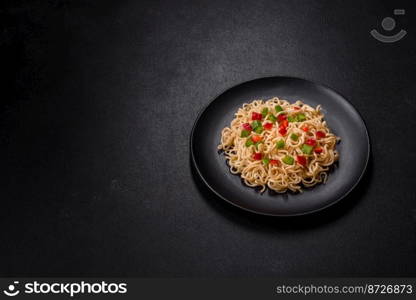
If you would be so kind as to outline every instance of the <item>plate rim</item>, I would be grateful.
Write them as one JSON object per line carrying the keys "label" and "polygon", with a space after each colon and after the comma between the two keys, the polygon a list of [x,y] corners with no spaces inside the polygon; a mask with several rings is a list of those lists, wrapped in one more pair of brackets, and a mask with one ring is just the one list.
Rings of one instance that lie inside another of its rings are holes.
{"label": "plate rim", "polygon": [[[361,114],[347,98],[336,90],[321,82],[313,81],[304,78],[284,75],[275,75],[273,76],[258,77],[234,85],[223,90],[215,96],[204,106],[200,109],[192,127],[189,144],[192,163],[200,178],[209,189],[212,192],[217,196],[228,203],[243,210],[259,215],[275,217],[291,217],[308,215],[319,212],[332,206],[339,202],[350,194],[362,180],[367,170],[371,152],[371,148],[370,137],[364,119]],[[297,213],[282,214],[276,213],[270,213],[257,211],[240,205],[224,197],[211,186],[204,177],[198,166],[195,159],[195,155],[193,150],[194,146],[194,135],[195,129],[201,117],[210,105],[218,99],[221,95],[230,90],[251,82],[266,79],[273,79],[273,78],[301,80],[309,83],[323,87],[333,92],[346,101],[359,116],[364,128],[367,144],[367,150],[365,163],[360,175],[353,185],[349,188],[347,192],[337,199],[319,208]]]}

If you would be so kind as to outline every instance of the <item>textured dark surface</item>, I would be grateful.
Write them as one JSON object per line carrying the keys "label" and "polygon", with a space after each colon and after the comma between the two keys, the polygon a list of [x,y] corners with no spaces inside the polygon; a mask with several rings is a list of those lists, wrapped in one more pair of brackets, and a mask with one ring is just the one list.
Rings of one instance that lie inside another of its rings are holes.
{"label": "textured dark surface", "polygon": [[[0,7],[1,90],[0,139],[1,168],[0,213],[0,276],[6,276],[400,276],[416,276],[416,250],[415,133],[416,123],[415,11],[404,1],[228,1],[93,1],[10,1]],[[368,173],[360,186],[352,195],[324,213],[305,218],[277,219],[254,216],[236,209],[209,194],[192,173],[189,156],[189,134],[198,111],[220,92],[240,82],[271,75],[290,75],[326,84],[345,95],[361,113],[368,127],[372,144],[372,156]],[[396,44],[383,44],[373,39],[368,32],[375,27],[380,30],[382,17],[391,16],[393,8],[406,8],[406,15],[397,17],[398,26],[408,30],[408,35]]]}

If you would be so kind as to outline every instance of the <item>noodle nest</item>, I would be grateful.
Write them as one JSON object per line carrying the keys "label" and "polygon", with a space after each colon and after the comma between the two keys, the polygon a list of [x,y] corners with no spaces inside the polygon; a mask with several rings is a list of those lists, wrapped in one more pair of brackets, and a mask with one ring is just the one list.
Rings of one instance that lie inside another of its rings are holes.
{"label": "noodle nest", "polygon": [[326,183],[329,169],[339,158],[339,154],[335,148],[340,138],[334,135],[326,124],[320,105],[314,108],[298,100],[292,104],[285,100],[275,97],[268,100],[255,100],[240,107],[230,125],[222,130],[220,143],[218,147],[224,154],[231,173],[240,175],[246,185],[250,187],[261,187],[261,194],[268,188],[279,193],[283,193],[289,190],[295,192],[302,192],[302,187],[312,187],[319,183]]}

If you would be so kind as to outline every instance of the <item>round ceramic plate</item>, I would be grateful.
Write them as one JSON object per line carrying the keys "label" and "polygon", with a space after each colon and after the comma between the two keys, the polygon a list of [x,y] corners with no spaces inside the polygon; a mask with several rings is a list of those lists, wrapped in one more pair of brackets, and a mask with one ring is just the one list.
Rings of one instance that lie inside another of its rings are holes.
{"label": "round ceramic plate", "polygon": [[[303,79],[284,77],[268,77],[243,83],[228,90],[212,101],[199,115],[194,125],[191,135],[191,153],[192,161],[197,172],[207,186],[221,198],[241,208],[257,213],[278,216],[290,216],[306,214],[320,210],[333,204],[345,197],[359,182],[365,171],[368,162],[370,151],[369,138],[365,124],[356,109],[341,95],[329,88]],[[217,149],[220,139],[222,129],[229,125],[239,107],[256,99],[266,99],[277,97],[293,102],[299,100],[314,107],[320,104],[329,127],[342,141],[336,146],[340,154],[339,161],[329,174],[326,184],[319,184],[311,188],[303,188],[303,193],[290,193],[278,194],[268,189],[262,194],[256,189],[246,186],[242,181],[240,176],[231,174],[224,155],[219,153]]]}

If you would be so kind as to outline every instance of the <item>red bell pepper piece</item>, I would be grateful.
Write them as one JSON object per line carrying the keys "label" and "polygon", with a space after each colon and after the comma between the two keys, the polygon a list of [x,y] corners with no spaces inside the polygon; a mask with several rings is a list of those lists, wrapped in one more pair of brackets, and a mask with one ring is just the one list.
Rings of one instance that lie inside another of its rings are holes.
{"label": "red bell pepper piece", "polygon": [[287,131],[288,130],[284,127],[280,126],[279,128],[279,132],[282,136],[286,135]]}
{"label": "red bell pepper piece", "polygon": [[257,143],[258,142],[262,140],[262,137],[259,135],[253,135],[251,138],[253,142]]}
{"label": "red bell pepper piece", "polygon": [[262,158],[262,154],[260,153],[254,153],[253,155],[253,159],[256,160],[261,160]]}
{"label": "red bell pepper piece", "polygon": [[314,152],[318,154],[322,153],[323,151],[323,149],[319,147],[318,147],[314,149]]}
{"label": "red bell pepper piece", "polygon": [[273,126],[273,124],[271,123],[266,123],[262,126],[267,130],[271,130]]}
{"label": "red bell pepper piece", "polygon": [[243,125],[242,123],[242,128],[245,130],[252,131],[252,128],[250,124],[248,123],[244,123]]}
{"label": "red bell pepper piece", "polygon": [[286,114],[279,114],[278,117],[277,116],[279,122],[283,122],[282,121],[287,119],[287,118]]}
{"label": "red bell pepper piece", "polygon": [[326,137],[326,133],[322,131],[318,131],[317,130],[316,135],[318,139],[321,138],[325,138]]}
{"label": "red bell pepper piece", "polygon": [[316,144],[316,140],[314,139],[307,139],[305,143],[308,145],[313,146],[317,145]]}
{"label": "red bell pepper piece", "polygon": [[271,159],[269,163],[272,165],[280,165],[280,162],[277,160]]}
{"label": "red bell pepper piece", "polygon": [[297,161],[300,165],[305,166],[307,162],[307,161],[306,157],[302,156],[297,156],[296,159],[297,157]]}
{"label": "red bell pepper piece", "polygon": [[253,112],[252,113],[252,120],[262,120],[262,115],[261,113]]}

